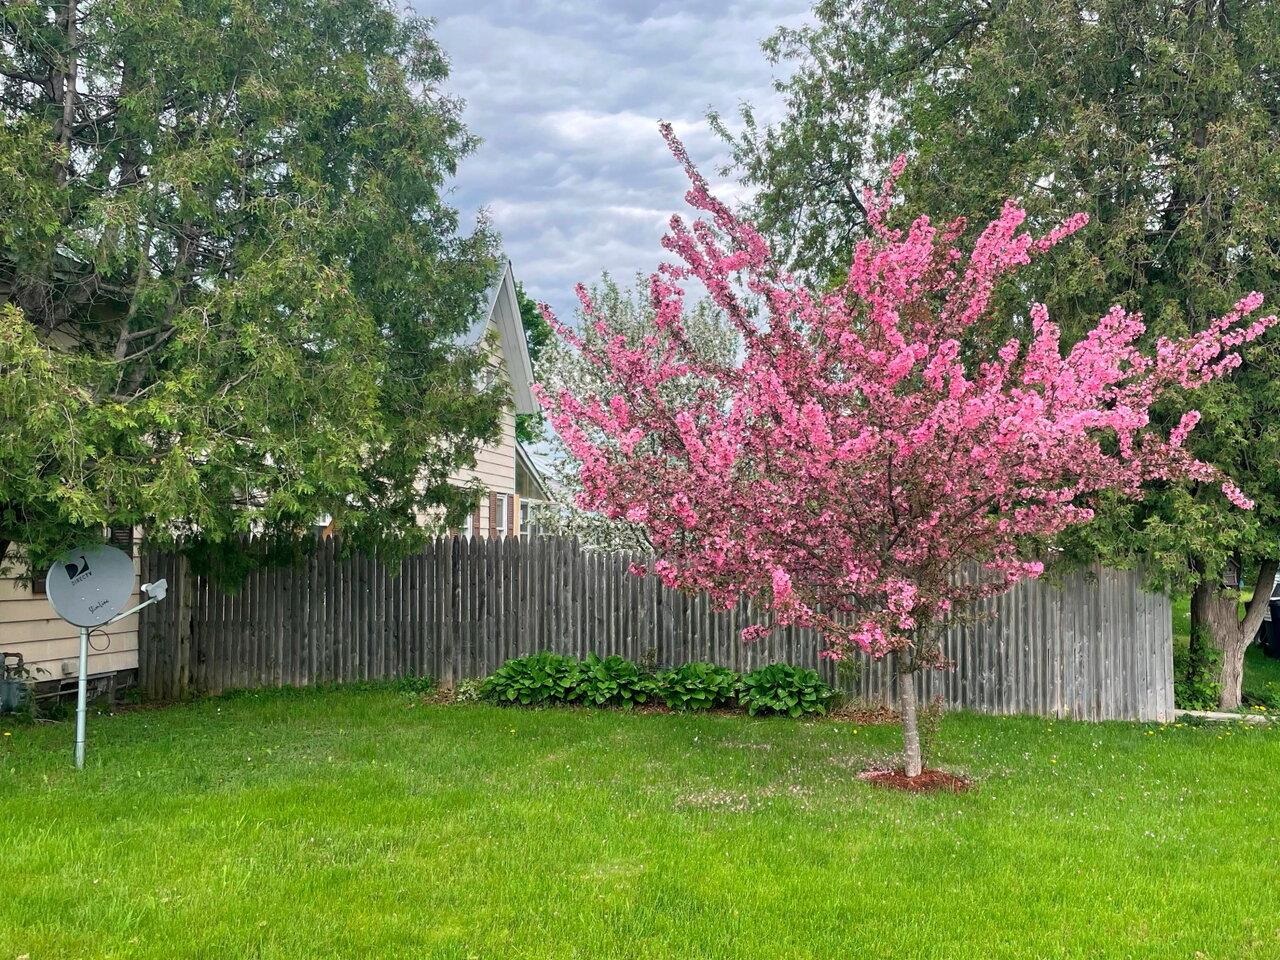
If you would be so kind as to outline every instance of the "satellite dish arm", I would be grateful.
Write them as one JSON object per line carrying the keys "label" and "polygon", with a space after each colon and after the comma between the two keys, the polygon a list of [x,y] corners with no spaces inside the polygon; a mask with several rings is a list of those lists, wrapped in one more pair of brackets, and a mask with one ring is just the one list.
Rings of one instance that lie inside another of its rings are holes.
{"label": "satellite dish arm", "polygon": [[135,614],[144,608],[158,602],[167,596],[167,580],[162,579],[151,584],[144,584],[141,589],[148,595],[148,599],[118,614],[107,621],[103,626],[111,624]]}

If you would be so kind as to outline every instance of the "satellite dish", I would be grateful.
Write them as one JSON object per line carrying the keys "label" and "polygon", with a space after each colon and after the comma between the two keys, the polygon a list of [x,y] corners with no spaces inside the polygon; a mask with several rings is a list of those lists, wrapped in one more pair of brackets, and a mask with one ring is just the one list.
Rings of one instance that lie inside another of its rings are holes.
{"label": "satellite dish", "polygon": [[68,551],[56,560],[46,577],[46,593],[55,610],[64,620],[81,627],[95,627],[107,622],[124,608],[134,593],[135,574],[133,562],[129,555],[116,548],[101,543]]}

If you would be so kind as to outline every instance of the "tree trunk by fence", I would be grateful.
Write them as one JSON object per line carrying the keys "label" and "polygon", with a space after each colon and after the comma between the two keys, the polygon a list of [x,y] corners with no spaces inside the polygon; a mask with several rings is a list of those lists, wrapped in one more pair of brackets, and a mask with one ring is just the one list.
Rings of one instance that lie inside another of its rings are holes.
{"label": "tree trunk by fence", "polygon": [[[643,557],[583,550],[571,539],[437,539],[425,551],[388,568],[374,556],[342,555],[338,542],[327,540],[300,566],[255,571],[236,593],[227,594],[202,577],[191,577],[182,558],[149,551],[142,560],[145,581],[166,577],[178,595],[142,612],[138,669],[144,696],[160,701],[227,690],[414,676],[433,676],[446,685],[487,674],[509,658],[545,649],[580,656],[620,654],[654,668],[703,659],[744,671],[778,660],[818,669],[827,681],[868,702],[886,702],[896,694],[894,658],[860,661],[852,672],[819,657],[820,643],[813,631],[789,626],[752,645],[740,642],[738,632],[760,618],[747,600],[726,611],[715,609],[706,597],[667,590],[653,576],[635,577],[628,567]],[[1097,569],[1075,573],[1058,586],[1030,581],[982,604],[982,619],[949,627],[941,646],[955,668],[914,673],[919,700],[991,713],[1021,713],[1087,719],[1171,720],[1173,713],[1172,636],[1169,598],[1145,590],[1139,572]]]}

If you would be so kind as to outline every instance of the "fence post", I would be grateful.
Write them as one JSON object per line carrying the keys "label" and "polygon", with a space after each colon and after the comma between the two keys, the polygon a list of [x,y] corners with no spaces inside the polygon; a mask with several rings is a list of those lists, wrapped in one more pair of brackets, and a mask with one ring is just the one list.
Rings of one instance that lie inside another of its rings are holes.
{"label": "fence post", "polygon": [[175,566],[177,600],[176,625],[176,653],[174,660],[173,693],[179,699],[185,699],[190,693],[190,674],[195,585],[190,562],[185,555],[179,554]]}

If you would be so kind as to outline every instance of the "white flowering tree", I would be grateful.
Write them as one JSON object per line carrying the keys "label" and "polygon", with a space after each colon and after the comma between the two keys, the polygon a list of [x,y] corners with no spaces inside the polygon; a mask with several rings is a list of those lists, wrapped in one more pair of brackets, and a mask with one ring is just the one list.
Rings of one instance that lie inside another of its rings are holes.
{"label": "white flowering tree", "polygon": [[[575,537],[584,547],[605,550],[648,550],[652,547],[642,527],[579,508],[574,501],[582,489],[578,479],[579,463],[556,434],[550,431],[541,450],[546,468],[550,500],[533,506],[535,524],[542,533]],[[622,336],[634,346],[643,342],[645,337],[664,337],[656,323],[646,278],[639,277],[634,287],[624,288],[606,274],[590,294],[598,315],[608,317],[611,335]],[[566,389],[577,396],[593,393],[604,387],[599,367],[585,360],[580,350],[553,336],[545,346],[535,364],[535,380],[552,396]],[[705,300],[691,307],[685,320],[686,335],[701,361],[713,367],[734,362],[740,347],[740,338],[713,304]],[[580,309],[575,321],[588,347],[599,347],[599,335],[591,324],[584,323]]]}

